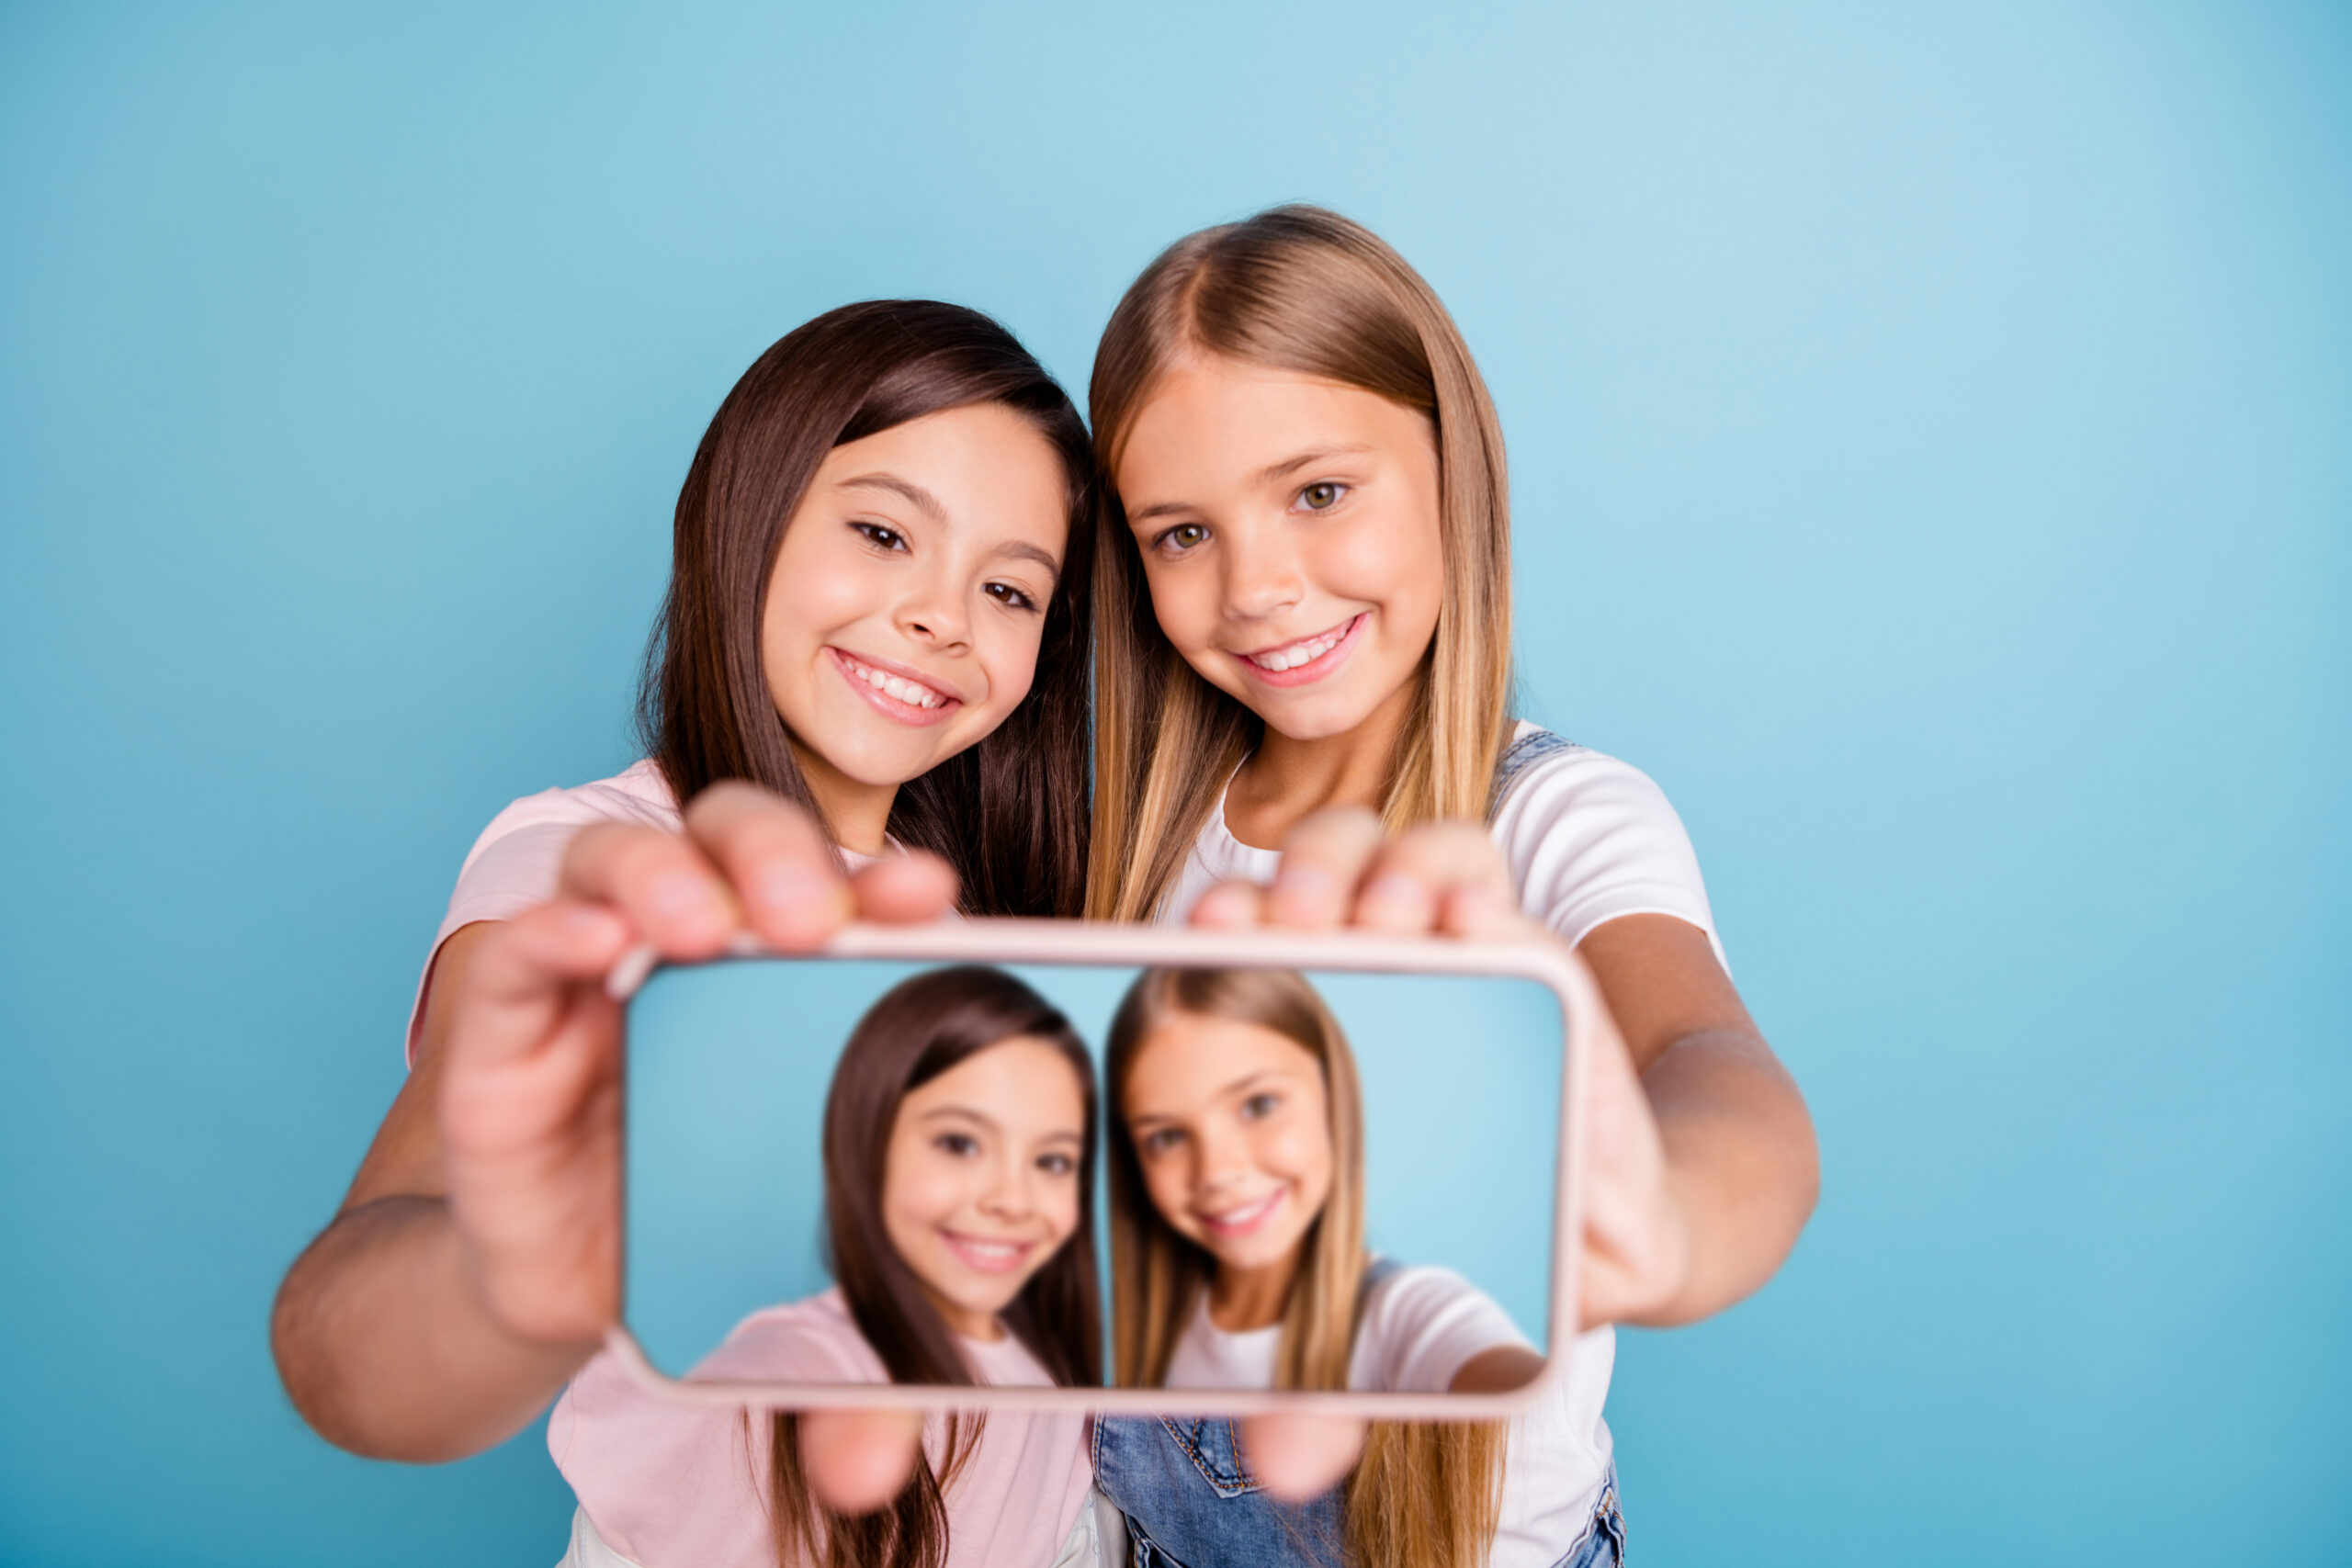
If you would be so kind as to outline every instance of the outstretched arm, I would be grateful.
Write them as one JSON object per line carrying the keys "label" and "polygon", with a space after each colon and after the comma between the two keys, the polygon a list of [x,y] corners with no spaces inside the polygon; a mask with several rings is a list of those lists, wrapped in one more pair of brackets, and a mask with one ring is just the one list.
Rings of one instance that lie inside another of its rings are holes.
{"label": "outstretched arm", "polygon": [[[1635,915],[1604,923],[1578,944],[1609,1010],[1595,1021],[1579,1317],[1587,1326],[1618,1321],[1661,1325],[1697,1321],[1761,1287],[1785,1258],[1812,1210],[1818,1188],[1817,1145],[1800,1093],[1756,1028],[1701,931],[1668,916]],[[1346,807],[1309,816],[1284,840],[1282,864],[1272,887],[1227,883],[1203,896],[1192,920],[1230,930],[1267,925],[1311,931],[1344,926],[1479,940],[1553,940],[1518,910],[1507,867],[1483,827],[1460,821],[1424,824],[1389,840],[1372,812]],[[1251,1441],[1268,1485],[1287,1495],[1311,1495],[1343,1472],[1355,1455],[1340,1423],[1286,1416]]]}
{"label": "outstretched arm", "polygon": [[[558,897],[514,920],[465,927],[440,952],[415,1064],[335,1218],[287,1274],[273,1314],[272,1344],[285,1386],[306,1419],[331,1442],[368,1456],[427,1462],[463,1457],[503,1439],[532,1420],[593,1351],[618,1310],[620,1009],[602,988],[611,963],[639,940],[675,961],[714,957],[740,929],[787,952],[815,947],[852,917],[900,921],[936,919],[954,900],[953,873],[928,855],[889,859],[844,882],[814,823],[790,805],[745,784],[718,784],[695,800],[682,834],[617,824],[584,829],[567,851]],[[834,1489],[822,1464],[811,1481],[849,1501],[860,1493],[854,1464]],[[888,1452],[908,1445],[886,1422]]]}

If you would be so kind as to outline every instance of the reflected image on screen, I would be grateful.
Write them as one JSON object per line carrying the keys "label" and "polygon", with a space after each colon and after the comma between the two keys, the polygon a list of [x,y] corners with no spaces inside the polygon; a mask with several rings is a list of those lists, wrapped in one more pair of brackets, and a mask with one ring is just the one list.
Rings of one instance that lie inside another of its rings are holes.
{"label": "reflected image on screen", "polygon": [[625,1321],[655,1368],[672,1377],[763,1382],[1044,1383],[1170,1387],[1496,1391],[1525,1382],[1546,1348],[1560,1112],[1562,1028],[1557,998],[1541,983],[1508,977],[1249,968],[941,964],[825,959],[743,961],[658,971],[631,1003],[628,1069]]}

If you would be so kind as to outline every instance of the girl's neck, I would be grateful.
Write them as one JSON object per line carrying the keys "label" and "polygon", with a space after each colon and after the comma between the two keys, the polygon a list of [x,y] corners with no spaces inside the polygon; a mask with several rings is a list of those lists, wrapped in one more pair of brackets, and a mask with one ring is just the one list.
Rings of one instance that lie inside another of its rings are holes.
{"label": "girl's neck", "polygon": [[952,1334],[965,1340],[990,1344],[1003,1341],[1008,1331],[998,1314],[966,1308],[932,1288],[929,1282],[919,1279],[918,1282],[926,1297]]}
{"label": "girl's neck", "polygon": [[1378,811],[1392,773],[1397,746],[1417,695],[1419,677],[1398,687],[1358,726],[1343,734],[1312,739],[1295,739],[1268,727],[1257,750],[1239,768],[1226,793],[1225,816],[1227,829],[1243,845],[1277,849],[1292,829],[1309,813],[1334,807],[1357,806]]}
{"label": "girl's neck", "polygon": [[1278,1325],[1300,1259],[1296,1249],[1281,1262],[1248,1270],[1220,1264],[1211,1279],[1208,1293],[1208,1316],[1213,1326],[1227,1333],[1251,1332]]}
{"label": "girl's neck", "polygon": [[899,785],[869,784],[847,776],[818,753],[795,739],[791,745],[804,778],[835,842],[842,851],[875,858],[886,852],[888,818]]}

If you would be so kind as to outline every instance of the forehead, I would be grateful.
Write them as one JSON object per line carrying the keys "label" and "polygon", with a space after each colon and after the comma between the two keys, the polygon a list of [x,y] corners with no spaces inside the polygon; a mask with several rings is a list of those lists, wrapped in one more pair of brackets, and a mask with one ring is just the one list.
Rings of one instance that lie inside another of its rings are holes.
{"label": "forehead", "polygon": [[1173,1011],[1160,1019],[1145,1034],[1129,1066],[1124,1094],[1127,1113],[1138,1115],[1156,1110],[1175,1113],[1214,1096],[1242,1078],[1269,1072],[1320,1080],[1321,1063],[1314,1053],[1279,1032],[1253,1023]]}
{"label": "forehead", "polygon": [[1131,507],[1170,498],[1162,491],[1244,480],[1309,450],[1362,447],[1379,453],[1434,454],[1434,439],[1427,415],[1360,388],[1302,373],[1265,367],[1215,355],[1192,355],[1176,361],[1154,386],[1130,426],[1119,455],[1115,478],[1122,496]]}
{"label": "forehead", "polygon": [[[820,465],[811,492],[854,491],[881,505],[888,492],[859,481],[884,474],[915,487],[937,501],[951,525],[976,531],[989,541],[1013,537],[1043,547],[1059,559],[1069,525],[1069,477],[1057,450],[1030,420],[1001,404],[982,403],[932,413],[832,448]],[[899,498],[888,502],[896,509],[908,504]]]}
{"label": "forehead", "polygon": [[1079,1131],[1083,1125],[1085,1095],[1077,1070],[1056,1045],[1031,1036],[1015,1036],[979,1050],[907,1094],[900,1107],[901,1121],[952,1106],[978,1111],[1012,1132]]}

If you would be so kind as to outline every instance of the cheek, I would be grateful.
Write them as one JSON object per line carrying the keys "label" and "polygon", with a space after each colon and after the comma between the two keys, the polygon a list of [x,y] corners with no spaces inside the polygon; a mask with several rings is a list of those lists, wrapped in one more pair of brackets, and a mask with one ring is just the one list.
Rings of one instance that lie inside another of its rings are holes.
{"label": "cheek", "polygon": [[1190,1182],[1182,1157],[1171,1156],[1144,1165],[1145,1183],[1151,1200],[1164,1214],[1173,1219],[1183,1213],[1189,1196]]}
{"label": "cheek", "polygon": [[883,1198],[886,1221],[901,1247],[953,1216],[963,1204],[966,1186],[956,1168],[944,1162],[918,1157],[893,1160],[887,1173]]}
{"label": "cheek", "polygon": [[1296,1183],[1305,1198],[1317,1204],[1328,1191],[1332,1164],[1329,1136],[1322,1129],[1302,1117],[1263,1134],[1253,1148],[1260,1166],[1269,1173]]}
{"label": "cheek", "polygon": [[1317,562],[1326,586],[1344,595],[1415,605],[1425,600],[1432,611],[1442,597],[1444,562],[1441,544],[1433,521],[1401,510],[1367,520],[1369,526],[1334,530]]}
{"label": "cheek", "polygon": [[988,604],[978,613],[996,617],[1000,624],[987,637],[983,663],[988,674],[989,712],[1007,714],[1027,695],[1035,682],[1043,633],[1042,616],[1027,620],[1025,624],[1012,624],[999,607]]}
{"label": "cheek", "polygon": [[763,659],[772,666],[781,659],[799,657],[846,624],[874,610],[876,598],[874,585],[868,579],[870,563],[854,558],[828,558],[810,543],[797,548],[789,533],[772,575],[762,620]]}
{"label": "cheek", "polygon": [[1156,570],[1148,566],[1145,571],[1154,615],[1169,640],[1181,651],[1192,651],[1206,642],[1217,620],[1218,589],[1213,575],[1195,565],[1182,570],[1170,564]]}
{"label": "cheek", "polygon": [[1040,1208],[1048,1224],[1053,1244],[1057,1247],[1076,1231],[1078,1221],[1078,1190],[1075,1181],[1057,1181],[1047,1190]]}

